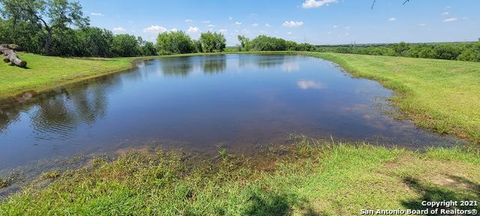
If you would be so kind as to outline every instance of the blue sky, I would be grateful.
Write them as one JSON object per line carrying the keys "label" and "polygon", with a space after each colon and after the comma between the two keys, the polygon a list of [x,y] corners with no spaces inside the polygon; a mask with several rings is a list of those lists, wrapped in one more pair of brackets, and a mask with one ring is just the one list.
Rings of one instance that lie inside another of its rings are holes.
{"label": "blue sky", "polygon": [[373,0],[286,0],[282,1],[262,0],[194,0],[157,1],[149,0],[80,0],[84,8],[84,12],[90,16],[92,25],[109,29],[116,33],[127,33],[141,36],[148,40],[154,41],[158,32],[181,30],[186,32],[194,38],[198,38],[200,32],[211,31],[221,32],[225,34],[229,45],[237,44],[236,36],[240,34],[252,37],[262,34],[276,36],[300,42],[306,42],[318,44],[374,43],[397,42],[403,41],[411,42],[470,41],[480,39],[480,0],[414,0],[402,6],[403,0],[378,0],[373,10],[370,7]]}

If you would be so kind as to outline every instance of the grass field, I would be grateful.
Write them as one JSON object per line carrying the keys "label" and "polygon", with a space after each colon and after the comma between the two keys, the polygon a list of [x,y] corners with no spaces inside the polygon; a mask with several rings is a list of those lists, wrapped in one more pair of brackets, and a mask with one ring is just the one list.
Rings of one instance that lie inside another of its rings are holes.
{"label": "grass field", "polygon": [[378,81],[388,88],[392,89],[398,94],[393,100],[398,107],[405,113],[407,118],[411,119],[419,126],[431,129],[438,133],[455,135],[480,144],[480,63],[455,61],[378,56],[323,53],[307,53],[309,55],[323,58],[337,63],[354,75]]}
{"label": "grass field", "polygon": [[[0,205],[0,215],[291,215],[358,215],[362,209],[425,209],[421,205],[421,201],[466,200],[479,200],[480,176],[480,154],[454,149],[433,149],[422,154],[398,149],[394,150],[364,145],[330,145],[319,141],[298,137],[294,148],[281,148],[262,154],[262,157],[233,157],[223,152],[218,159],[200,159],[177,153],[166,153],[130,152],[111,162],[95,158],[86,168],[55,175],[46,174],[21,193],[12,197]],[[57,179],[50,186],[43,188],[51,179]]]}
{"label": "grass field", "polygon": [[21,53],[19,57],[28,62],[28,69],[19,68],[5,63],[0,63],[0,99],[16,96],[24,92],[40,92],[74,82],[128,69],[132,67],[132,62],[136,58],[92,59],[78,59],[42,56],[31,54]]}

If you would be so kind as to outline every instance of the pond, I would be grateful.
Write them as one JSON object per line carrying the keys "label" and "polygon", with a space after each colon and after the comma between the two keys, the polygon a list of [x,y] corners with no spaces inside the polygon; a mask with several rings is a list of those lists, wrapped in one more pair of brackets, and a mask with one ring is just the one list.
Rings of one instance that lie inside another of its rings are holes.
{"label": "pond", "polygon": [[51,159],[75,155],[117,151],[121,149],[146,145],[171,147],[203,152],[215,151],[220,145],[235,151],[254,151],[261,146],[286,143],[291,134],[301,134],[314,137],[338,140],[369,141],[373,144],[402,146],[416,149],[431,146],[450,146],[456,143],[455,139],[437,135],[415,127],[411,122],[396,120],[390,114],[396,110],[386,102],[393,93],[374,81],[352,77],[330,62],[310,57],[278,55],[241,55],[234,54],[188,57],[172,57],[142,62],[133,70],[62,88],[40,96],[32,102],[0,110],[0,170]]}

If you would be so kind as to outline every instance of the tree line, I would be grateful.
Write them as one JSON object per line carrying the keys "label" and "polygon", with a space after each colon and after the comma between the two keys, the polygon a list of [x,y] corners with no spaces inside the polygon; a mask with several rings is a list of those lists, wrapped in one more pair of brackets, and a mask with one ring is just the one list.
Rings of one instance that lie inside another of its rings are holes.
{"label": "tree line", "polygon": [[473,61],[480,62],[480,41],[476,42],[467,42],[445,43],[407,43],[403,42],[395,44],[383,44],[361,45],[343,45],[321,46],[317,46],[315,50],[322,52],[331,52],[355,54],[376,55],[395,56],[419,58],[426,58],[450,60]]}
{"label": "tree line", "polygon": [[109,30],[90,26],[89,18],[83,14],[82,7],[78,1],[62,0],[0,0],[0,43],[5,44],[17,44],[25,51],[38,54],[58,56],[103,57],[117,57],[150,56],[160,54],[175,54],[201,52],[223,52],[226,46],[226,40],[223,34],[210,32],[202,33],[199,40],[193,40],[182,31],[166,32],[159,35],[156,44],[128,34],[114,34]]}
{"label": "tree line", "polygon": [[171,31],[169,32],[165,32],[158,35],[156,47],[159,54],[164,55],[174,54],[197,53],[204,53],[223,52],[226,47],[226,40],[224,35],[220,33],[212,32],[206,32],[201,34],[199,40],[194,40],[188,35],[182,31]]}
{"label": "tree line", "polygon": [[255,39],[250,39],[242,35],[238,35],[238,40],[240,43],[239,48],[238,46],[239,51],[315,51],[315,46],[307,43],[297,43],[293,41],[289,41],[281,38],[273,37],[264,35],[260,35],[254,38]]}
{"label": "tree line", "polygon": [[[146,41],[139,37],[127,34],[114,34],[109,30],[90,26],[89,18],[83,14],[82,7],[78,1],[68,0],[0,0],[0,44],[17,44],[26,51],[39,54],[61,56],[102,57],[122,57],[193,53],[225,52],[226,46],[226,40],[224,34],[213,32],[203,32],[198,40],[193,39],[183,31],[170,31],[159,34],[155,43]],[[263,35],[251,39],[239,34],[238,38],[239,44],[237,51],[308,51],[331,52],[374,55],[381,55],[471,61],[480,61],[480,42],[464,43],[438,43],[410,44],[402,42],[397,44],[317,46],[306,43],[299,43],[280,38]]]}
{"label": "tree line", "polygon": [[90,26],[88,17],[83,14],[81,5],[77,1],[61,0],[0,0],[0,42],[7,44],[17,44],[25,51],[39,54],[59,56],[113,57],[126,56],[155,55],[156,51],[153,43],[144,41],[142,38],[127,34],[115,35],[108,30]]}

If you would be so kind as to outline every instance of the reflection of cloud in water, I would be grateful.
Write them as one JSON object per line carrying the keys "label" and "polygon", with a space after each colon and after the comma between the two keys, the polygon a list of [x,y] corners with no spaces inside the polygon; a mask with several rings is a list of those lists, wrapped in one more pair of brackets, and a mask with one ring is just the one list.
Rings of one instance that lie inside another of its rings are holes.
{"label": "reflection of cloud in water", "polygon": [[289,72],[295,72],[300,70],[300,66],[296,60],[290,61],[288,60],[284,62],[282,67],[283,71],[291,73]]}
{"label": "reflection of cloud in water", "polygon": [[316,89],[320,90],[321,89],[326,89],[327,87],[323,84],[322,83],[310,80],[301,80],[297,82],[297,86],[301,89],[303,90]]}

